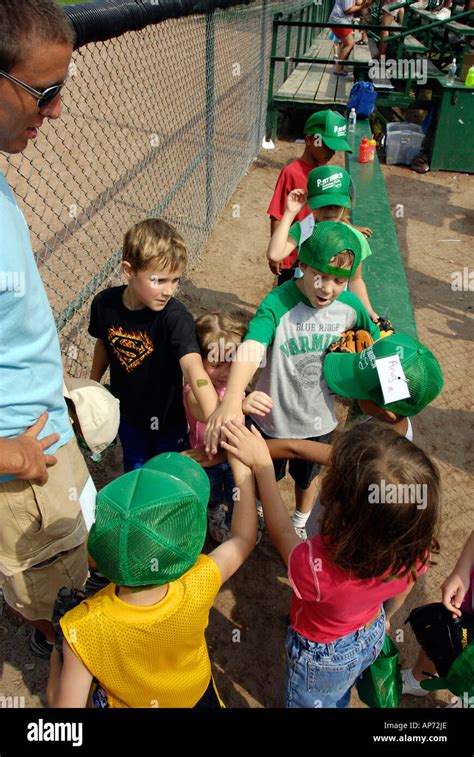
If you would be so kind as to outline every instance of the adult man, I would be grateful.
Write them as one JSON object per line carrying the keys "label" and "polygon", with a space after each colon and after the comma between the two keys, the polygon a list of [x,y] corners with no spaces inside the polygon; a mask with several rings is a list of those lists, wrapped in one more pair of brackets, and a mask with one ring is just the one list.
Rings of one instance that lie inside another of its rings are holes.
{"label": "adult man", "polygon": [[[63,373],[59,343],[52,312],[33,256],[28,228],[4,176],[0,173],[0,571],[5,601],[11,614],[34,625],[29,649],[39,656],[48,657],[54,636],[50,620],[56,594],[62,586],[82,587],[87,576],[86,529],[78,500],[88,477],[87,469],[72,432],[62,392]],[[0,4],[0,150],[12,154],[22,152],[36,136],[45,119],[60,117],[60,89],[66,78],[72,51],[73,33],[66,16],[53,0],[3,0]],[[12,286],[13,281],[22,282],[22,287]]]}

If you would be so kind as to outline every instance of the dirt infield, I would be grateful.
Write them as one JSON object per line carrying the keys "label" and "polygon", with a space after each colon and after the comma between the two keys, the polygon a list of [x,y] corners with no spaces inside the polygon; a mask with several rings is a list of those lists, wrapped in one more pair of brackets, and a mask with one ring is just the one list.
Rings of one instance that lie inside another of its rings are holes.
{"label": "dirt infield", "polygon": [[[473,219],[474,182],[470,176],[439,173],[420,176],[403,167],[383,167],[391,207],[404,204],[404,217],[394,218],[414,307],[419,337],[441,360],[446,384],[440,397],[414,421],[415,441],[434,457],[441,470],[444,487],[444,501],[441,551],[436,564],[418,584],[406,605],[393,619],[392,632],[405,631],[400,645],[403,664],[413,662],[417,650],[411,633],[403,624],[411,607],[439,599],[439,586],[452,567],[473,524],[473,505],[467,494],[473,483],[472,450],[473,405],[469,382],[473,356],[472,341],[473,333],[472,292],[451,290],[452,275],[468,266],[469,235]],[[283,643],[291,594],[284,566],[266,535],[242,569],[222,590],[211,613],[208,640],[217,685],[228,707],[281,707],[284,662]],[[181,297],[196,316],[209,309],[243,307],[252,312],[273,283],[265,258],[269,227],[265,212],[279,171],[288,160],[299,156],[302,146],[280,141],[275,151],[260,153],[222,213],[203,253],[183,285]],[[2,689],[5,695],[24,697],[26,708],[42,705],[48,664],[29,656],[27,649],[27,628],[15,628],[4,617],[0,621],[0,637],[4,654]],[[119,448],[114,449],[91,471],[99,487],[121,473]],[[421,699],[403,697],[402,707],[433,707],[450,701],[450,693],[440,693]],[[292,508],[290,483],[285,479],[280,486],[290,510]],[[363,707],[354,694],[351,706]],[[343,418],[346,408],[341,405],[339,409]]]}

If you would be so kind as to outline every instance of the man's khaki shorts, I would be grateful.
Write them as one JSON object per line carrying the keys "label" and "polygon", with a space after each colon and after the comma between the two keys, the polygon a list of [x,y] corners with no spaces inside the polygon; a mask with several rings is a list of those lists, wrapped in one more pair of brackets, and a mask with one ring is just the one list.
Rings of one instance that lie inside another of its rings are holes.
{"label": "man's khaki shorts", "polygon": [[43,564],[30,568],[13,576],[3,578],[3,590],[5,603],[28,620],[51,620],[54,604],[58,592],[63,586],[79,589],[83,588],[88,574],[87,551],[86,542],[76,548],[60,554]]}
{"label": "man's khaki shorts", "polygon": [[26,481],[15,479],[0,484],[0,575],[6,603],[30,620],[50,619],[58,589],[62,586],[72,586],[82,589],[87,573],[87,557],[85,544],[87,533],[79,502],[79,497],[89,476],[85,462],[74,438],[56,451],[57,465],[48,468],[48,482],[42,486]]}

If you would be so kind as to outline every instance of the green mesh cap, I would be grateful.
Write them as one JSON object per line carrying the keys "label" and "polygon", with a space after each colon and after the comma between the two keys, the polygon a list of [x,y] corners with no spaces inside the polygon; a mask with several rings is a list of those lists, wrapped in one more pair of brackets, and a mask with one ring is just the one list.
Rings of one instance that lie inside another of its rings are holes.
{"label": "green mesh cap", "polygon": [[161,585],[176,580],[194,565],[203,547],[207,525],[207,507],[210,489],[209,480],[204,470],[196,462],[177,453],[165,453],[154,458],[141,468],[121,476],[104,487],[97,495],[96,518],[89,535],[88,550],[100,571],[112,582],[126,586]]}
{"label": "green mesh cap", "polygon": [[[358,354],[330,353],[325,357],[323,367],[324,377],[331,391],[341,396],[361,400],[371,400],[379,407],[401,416],[414,416],[438,396],[443,386],[443,378],[441,368],[437,359],[424,345],[406,334],[397,333],[379,340]],[[395,356],[399,356],[401,365],[407,381],[410,397],[387,404],[385,402],[375,363],[376,359]]]}
{"label": "green mesh cap", "polygon": [[[304,241],[300,248],[298,259],[313,268],[327,274],[348,279],[353,277],[361,259],[361,245],[357,236],[346,223],[333,221],[316,222],[310,237]],[[354,255],[354,260],[351,268],[341,268],[330,265],[329,261],[340,252],[346,250],[351,250]]]}
{"label": "green mesh cap", "polygon": [[435,677],[420,681],[421,687],[427,691],[434,691],[447,689],[461,698],[474,696],[474,641],[471,641],[461,653],[454,661],[445,677]]}

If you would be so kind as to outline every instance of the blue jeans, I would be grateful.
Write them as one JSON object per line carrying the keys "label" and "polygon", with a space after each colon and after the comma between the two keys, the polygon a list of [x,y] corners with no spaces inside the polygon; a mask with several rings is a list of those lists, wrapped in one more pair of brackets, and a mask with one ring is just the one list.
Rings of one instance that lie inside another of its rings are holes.
{"label": "blue jeans", "polygon": [[119,436],[123,451],[123,464],[125,473],[141,467],[151,458],[161,453],[174,451],[180,452],[187,448],[187,429],[171,429],[167,435],[160,435],[155,431],[136,426],[122,419],[119,428]]}
{"label": "blue jeans", "polygon": [[208,476],[210,483],[210,495],[208,507],[211,509],[216,508],[222,503],[228,506],[225,518],[226,525],[230,527],[231,523],[234,503],[233,496],[235,484],[231,469],[229,463],[224,462],[204,469]]}
{"label": "blue jeans", "polygon": [[382,647],[385,634],[385,615],[382,608],[380,616],[370,626],[367,631],[364,627],[331,643],[320,643],[308,640],[290,627],[286,639],[286,659],[285,708],[347,708],[350,700],[351,689],[357,678],[374,662]]}

